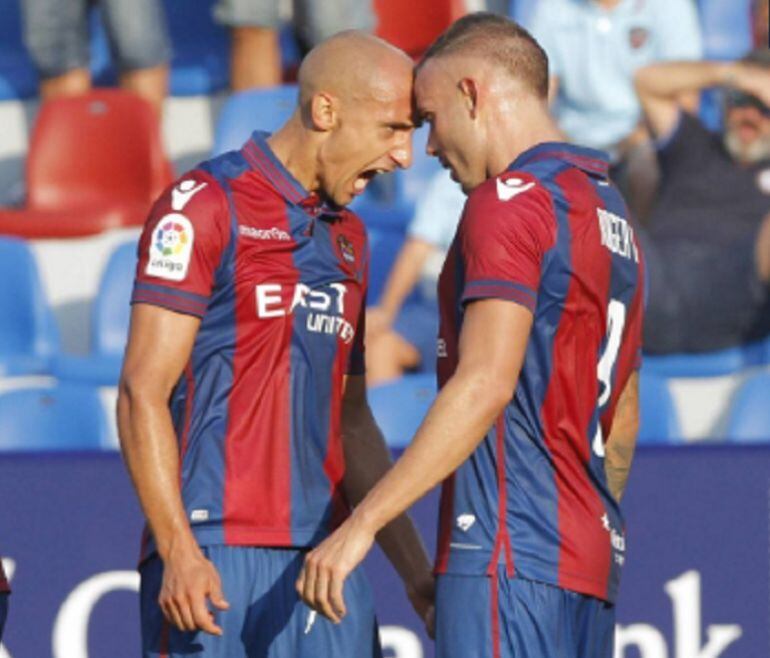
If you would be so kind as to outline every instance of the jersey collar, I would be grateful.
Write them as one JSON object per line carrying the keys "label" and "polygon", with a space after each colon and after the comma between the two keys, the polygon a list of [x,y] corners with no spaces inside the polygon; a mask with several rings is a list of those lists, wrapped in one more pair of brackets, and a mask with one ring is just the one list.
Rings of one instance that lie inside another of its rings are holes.
{"label": "jersey collar", "polygon": [[509,170],[519,169],[531,163],[546,160],[562,160],[592,175],[607,178],[609,170],[609,159],[606,153],[593,149],[562,142],[543,142],[525,151],[518,156],[509,167]]}
{"label": "jersey collar", "polygon": [[341,214],[341,210],[323,201],[318,194],[309,192],[296,179],[278,158],[267,143],[270,133],[259,131],[254,131],[251,137],[242,148],[243,155],[252,168],[260,173],[265,180],[282,196],[293,205],[301,206],[307,213],[315,217],[328,218],[336,218]]}

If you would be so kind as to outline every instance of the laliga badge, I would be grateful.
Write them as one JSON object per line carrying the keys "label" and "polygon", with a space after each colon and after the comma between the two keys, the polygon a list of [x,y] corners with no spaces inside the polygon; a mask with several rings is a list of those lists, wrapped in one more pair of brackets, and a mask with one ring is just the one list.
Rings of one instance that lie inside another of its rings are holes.
{"label": "laliga badge", "polygon": [[149,248],[149,257],[145,271],[147,275],[174,281],[182,281],[186,277],[191,256],[194,237],[194,229],[188,218],[178,213],[171,213],[166,215],[159,221],[154,230]]}

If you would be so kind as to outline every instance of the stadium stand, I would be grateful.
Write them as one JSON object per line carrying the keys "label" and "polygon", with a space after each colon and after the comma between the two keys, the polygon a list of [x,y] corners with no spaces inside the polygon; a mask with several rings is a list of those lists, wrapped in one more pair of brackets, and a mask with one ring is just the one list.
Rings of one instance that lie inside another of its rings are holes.
{"label": "stadium stand", "polygon": [[3,18],[0,22],[0,101],[12,99],[27,99],[35,96],[37,91],[38,79],[34,66],[23,44],[22,39],[21,19],[19,7],[19,0],[0,0],[0,14]]}
{"label": "stadium stand", "polygon": [[760,341],[718,351],[694,354],[645,355],[645,370],[663,377],[714,377],[734,374],[748,368],[770,364],[770,338]]}
{"label": "stadium stand", "polygon": [[[77,283],[77,294],[62,295],[63,282],[56,280],[66,265],[63,245],[70,245],[73,254],[82,252],[89,265],[74,269],[67,285],[76,286],[75,276],[99,272],[117,233],[120,241],[134,237],[109,229],[142,224],[150,201],[171,176],[156,129],[143,129],[143,110],[129,111],[131,131],[140,127],[141,137],[113,127],[100,131],[84,122],[116,118],[105,98],[117,98],[121,92],[99,91],[78,107],[94,110],[79,126],[52,104],[44,107],[31,135],[27,164],[28,199],[23,210],[0,209],[0,233],[28,236],[35,248],[40,265],[49,298],[72,314],[78,308],[89,308],[96,277],[88,287]],[[213,147],[214,154],[239,147],[257,124],[271,131],[289,114],[295,88],[288,86],[228,98],[216,123],[212,141],[211,120],[224,96],[217,92],[226,87],[230,45],[227,33],[210,19],[211,1],[165,0],[176,55],[172,67],[171,98],[167,100],[164,128],[169,151],[187,167]],[[724,407],[746,368],[770,364],[769,340],[715,353],[692,355],[646,356],[643,372],[643,434],[703,438],[721,430],[722,422],[693,434],[693,417],[704,414],[704,393],[690,394],[688,382],[720,381],[718,397]],[[86,357],[63,356],[50,308],[46,312],[47,339],[30,339],[32,329],[21,329],[13,340],[46,346],[42,357],[25,346],[9,361],[0,346],[0,371],[6,375],[56,370],[61,378],[112,384],[119,367],[118,346],[124,340],[128,309],[116,313],[106,288],[110,263],[89,314],[84,314],[82,340],[73,352],[89,352]],[[354,205],[369,226],[372,251],[369,303],[376,302],[413,212],[414,201],[437,164],[424,153],[427,128],[415,132],[413,168],[376,181]],[[449,21],[464,10],[477,8],[473,2],[452,1],[408,3],[403,0],[376,0],[375,6],[380,18],[378,32],[417,55]],[[37,80],[21,41],[18,0],[0,0],[0,99],[34,97]],[[698,0],[708,56],[727,58],[744,53],[749,39],[748,0]],[[105,38],[98,17],[92,17],[92,68],[99,83],[114,80]],[[13,116],[12,131],[21,132],[35,111],[34,100],[23,104],[24,120],[7,110],[9,105],[23,106],[18,100],[7,101],[4,117]],[[26,143],[26,136],[13,133],[0,151],[7,168]],[[0,296],[7,305],[9,299],[46,299],[38,280],[36,294],[14,295],[17,285],[7,286]],[[535,0],[512,0],[511,11],[525,20]],[[679,412],[679,428],[667,422],[657,406]],[[63,340],[73,326],[57,312]],[[0,318],[0,325],[26,313],[16,309]],[[281,44],[296,49],[284,29]],[[402,18],[405,7],[415,19],[405,24]],[[660,390],[672,389],[674,402]],[[98,154],[85,154],[84,147],[97,149]],[[128,147],[115,144],[124,137]],[[39,239],[67,237],[79,240]],[[0,335],[15,335],[3,328]],[[92,333],[88,343],[88,323]]]}
{"label": "stadium stand", "polygon": [[92,305],[91,316],[91,353],[86,356],[60,354],[54,359],[53,372],[60,380],[102,386],[117,386],[128,332],[130,309],[129,303],[136,265],[136,241],[131,241],[118,246],[111,255],[102,275],[98,291]]}
{"label": "stadium stand", "polygon": [[97,390],[85,387],[61,385],[44,387],[20,388],[0,394],[0,450],[96,450],[108,447],[110,442],[110,431]]}
{"label": "stadium stand", "polygon": [[436,379],[434,374],[417,374],[405,376],[393,382],[370,388],[368,392],[369,403],[375,418],[390,448],[403,448],[409,444],[436,395]]}
{"label": "stadium stand", "polygon": [[750,376],[737,390],[733,398],[725,428],[724,433],[728,440],[741,443],[747,443],[770,442],[770,372],[766,371]]}
{"label": "stadium stand", "polygon": [[[215,0],[164,0],[163,5],[166,13],[173,53],[170,65],[169,92],[174,96],[211,95],[227,88],[229,81],[229,50],[230,44],[228,32],[211,19],[211,9]],[[99,6],[91,8],[89,19],[90,34],[91,70],[96,85],[107,86],[116,84],[117,75],[113,65],[103,22],[99,18]]]}
{"label": "stadium stand", "polygon": [[297,85],[285,85],[280,87],[257,89],[233,94],[222,107],[216,124],[212,157],[228,151],[241,148],[256,127],[268,132],[272,132],[281,126],[289,117],[293,111],[297,95]]}
{"label": "stadium stand", "polygon": [[56,99],[43,104],[34,128],[26,164],[27,200],[23,209],[0,209],[0,234],[15,235],[29,238],[82,236],[101,232],[108,229],[142,224],[151,203],[174,176],[164,152],[157,120],[150,105],[133,95],[119,90],[103,89],[81,96]]}
{"label": "stadium stand", "polygon": [[206,95],[225,89],[229,82],[229,36],[226,29],[212,21],[211,12],[214,0],[201,0],[194,2],[187,0],[164,0],[174,53],[171,64],[170,85],[170,94],[177,96]]}
{"label": "stadium stand", "polygon": [[668,388],[668,383],[664,378],[648,373],[644,367],[640,376],[639,390],[640,404],[640,424],[638,438],[638,442],[644,444],[663,444],[680,443],[682,439],[682,434],[679,426],[676,409],[671,395]]}
{"label": "stadium stand", "polygon": [[27,243],[18,239],[0,238],[0,325],[0,377],[47,373],[50,369],[52,359],[59,349],[59,338],[53,315],[42,286],[35,259]]}

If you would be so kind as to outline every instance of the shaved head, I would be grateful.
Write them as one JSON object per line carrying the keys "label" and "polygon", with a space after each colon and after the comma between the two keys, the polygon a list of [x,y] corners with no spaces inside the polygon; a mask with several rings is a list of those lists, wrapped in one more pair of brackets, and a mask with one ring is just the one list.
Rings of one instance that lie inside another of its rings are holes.
{"label": "shaved head", "polygon": [[360,31],[344,31],[317,45],[303,60],[298,74],[299,98],[297,109],[285,126],[270,138],[269,143],[292,173],[310,190],[341,206],[364,192],[369,182],[378,174],[409,166],[412,152],[411,135],[414,128],[413,95],[413,61],[402,51],[379,38]]}
{"label": "shaved head", "polygon": [[298,75],[300,105],[305,107],[317,93],[328,93],[342,100],[364,100],[387,101],[392,97],[394,79],[403,80],[404,76],[412,77],[413,62],[405,53],[382,39],[361,31],[352,30],[339,33],[315,47],[303,60]]}

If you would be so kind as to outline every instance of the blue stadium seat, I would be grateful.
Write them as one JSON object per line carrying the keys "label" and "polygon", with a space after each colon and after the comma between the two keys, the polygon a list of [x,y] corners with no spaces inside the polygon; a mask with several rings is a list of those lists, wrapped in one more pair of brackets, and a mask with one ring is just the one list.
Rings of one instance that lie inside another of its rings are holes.
{"label": "blue stadium seat", "polygon": [[645,371],[665,377],[710,377],[734,374],[746,368],[766,365],[770,365],[770,336],[760,341],[722,350],[712,352],[692,354],[644,355]]}
{"label": "blue stadium seat", "polygon": [[20,12],[20,0],[0,0],[0,47],[0,100],[23,99],[33,97],[37,94],[38,78],[34,65],[27,52],[22,40],[22,30]]}
{"label": "blue stadium seat", "polygon": [[638,442],[645,444],[662,444],[681,443],[682,435],[679,425],[676,409],[669,391],[667,381],[663,378],[646,372],[646,363],[640,375],[639,393],[640,403],[640,426],[638,436]]}
{"label": "blue stadium seat", "polygon": [[295,107],[297,96],[297,85],[285,85],[272,88],[250,90],[232,95],[224,105],[217,120],[212,157],[241,147],[255,130],[274,131],[282,125],[291,115]]}
{"label": "blue stadium seat", "polygon": [[102,386],[115,386],[118,381],[127,338],[130,314],[130,298],[136,264],[136,243],[132,241],[118,246],[111,255],[103,273],[97,294],[93,302],[91,317],[91,352],[88,356],[59,355],[54,362],[54,373],[60,380]]}
{"label": "blue stadium seat", "polygon": [[98,393],[94,388],[61,385],[44,387],[13,389],[0,394],[0,450],[91,450],[109,447],[110,431]]}
{"label": "blue stadium seat", "polygon": [[724,434],[728,440],[736,442],[749,443],[770,442],[770,372],[765,371],[749,378],[738,388],[732,400]]}
{"label": "blue stadium seat", "polygon": [[59,348],[59,338],[56,324],[41,283],[34,255],[25,241],[13,238],[0,238],[0,336],[0,376],[43,374],[50,372],[51,360]]}
{"label": "blue stadium seat", "polygon": [[434,374],[417,374],[405,376],[394,382],[372,387],[368,390],[368,399],[375,418],[390,448],[402,448],[409,444],[433,401],[436,394],[436,378]]}
{"label": "blue stadium seat", "polygon": [[400,229],[386,229],[375,226],[368,228],[370,251],[369,284],[367,295],[367,305],[374,305],[378,302],[391,269],[405,239],[405,233]]}

